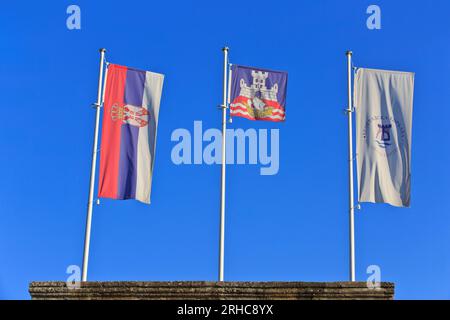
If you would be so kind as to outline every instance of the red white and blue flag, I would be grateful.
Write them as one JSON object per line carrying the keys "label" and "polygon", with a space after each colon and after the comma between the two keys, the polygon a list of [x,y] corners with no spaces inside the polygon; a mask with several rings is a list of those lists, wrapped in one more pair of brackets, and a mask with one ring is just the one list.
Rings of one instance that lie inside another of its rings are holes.
{"label": "red white and blue flag", "polygon": [[150,203],[150,198],[155,150],[158,119],[164,75],[113,64],[109,64],[106,78],[100,161],[99,197],[117,199],[135,199],[145,203]]}
{"label": "red white and blue flag", "polygon": [[232,65],[231,70],[230,112],[231,116],[237,116],[246,118],[251,120],[284,121],[285,117],[287,82],[287,72],[275,71],[236,65]]}

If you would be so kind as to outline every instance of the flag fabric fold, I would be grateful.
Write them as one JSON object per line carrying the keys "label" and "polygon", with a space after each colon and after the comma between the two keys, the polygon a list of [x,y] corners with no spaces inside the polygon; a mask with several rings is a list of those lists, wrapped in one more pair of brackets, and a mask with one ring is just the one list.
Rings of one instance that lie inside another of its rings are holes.
{"label": "flag fabric fold", "polygon": [[105,87],[105,97],[103,114],[100,156],[99,197],[117,199],[134,199],[146,203],[150,203],[150,199],[154,162],[159,111],[164,75],[109,63]]}
{"label": "flag fabric fold", "polygon": [[394,206],[405,207],[410,207],[411,171],[411,142],[414,78],[414,73],[379,70],[360,68],[356,74],[354,84],[354,101],[356,112],[357,163],[358,181],[358,192],[359,202],[387,203]]}
{"label": "flag fabric fold", "polygon": [[287,89],[287,72],[275,71],[236,65],[232,65],[231,69],[230,112],[231,116],[243,117],[251,120],[284,121],[285,119],[286,93]]}

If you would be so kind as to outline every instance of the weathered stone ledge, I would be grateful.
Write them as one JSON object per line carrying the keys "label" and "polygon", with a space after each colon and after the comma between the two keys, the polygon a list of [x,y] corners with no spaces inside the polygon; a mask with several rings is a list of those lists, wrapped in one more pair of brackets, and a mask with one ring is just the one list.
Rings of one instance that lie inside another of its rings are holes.
{"label": "weathered stone ledge", "polygon": [[95,300],[119,299],[146,300],[175,300],[179,299],[190,300],[277,300],[321,300],[330,299],[334,300],[349,299],[367,299],[390,300],[394,298],[394,284],[385,282],[377,289],[368,289],[366,282],[213,282],[191,281],[159,282],[121,282],[82,282],[79,289],[68,288],[65,282],[32,282],[29,286],[29,292],[32,298],[38,300],[68,299]]}

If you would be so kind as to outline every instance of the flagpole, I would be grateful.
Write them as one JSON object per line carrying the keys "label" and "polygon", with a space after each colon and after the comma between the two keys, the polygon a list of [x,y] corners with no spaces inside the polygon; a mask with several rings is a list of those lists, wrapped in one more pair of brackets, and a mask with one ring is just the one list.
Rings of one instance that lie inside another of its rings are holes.
{"label": "flagpole", "polygon": [[350,267],[349,271],[350,281],[355,281],[355,248],[354,225],[354,203],[353,166],[354,158],[353,154],[352,123],[353,104],[352,103],[352,87],[351,89],[352,81],[351,75],[352,69],[352,51],[346,51],[347,61],[347,68],[348,74],[347,78],[348,86],[348,107],[347,111],[348,119],[348,148],[349,170],[349,238],[350,246],[349,250],[350,262]]}
{"label": "flagpole", "polygon": [[100,115],[100,111],[102,100],[102,94],[103,72],[104,60],[106,49],[103,48],[99,50],[100,52],[100,62],[99,71],[98,88],[97,101],[94,105],[96,109],[96,113],[94,135],[92,154],[90,181],[87,212],[85,235],[84,250],[83,256],[82,277],[83,282],[87,281],[88,262],[89,256],[90,237],[92,217],[93,205],[94,184],[95,180],[96,165],[98,142],[98,138]]}
{"label": "flagpole", "polygon": [[226,126],[227,104],[227,78],[228,58],[228,54],[229,48],[225,46],[222,50],[224,54],[223,71],[223,102],[221,106],[222,110],[222,156],[221,179],[221,190],[220,213],[220,230],[219,253],[219,281],[224,281],[224,244],[225,222],[225,180],[226,158]]}

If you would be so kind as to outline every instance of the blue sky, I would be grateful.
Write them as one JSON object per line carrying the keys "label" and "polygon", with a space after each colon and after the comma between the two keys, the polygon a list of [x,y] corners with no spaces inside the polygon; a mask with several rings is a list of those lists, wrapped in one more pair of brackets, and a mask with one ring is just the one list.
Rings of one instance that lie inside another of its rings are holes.
{"label": "blue sky", "polygon": [[[354,65],[415,72],[412,154],[412,208],[403,209],[381,204],[362,204],[362,210],[356,212],[356,236],[357,280],[366,281],[368,265],[380,265],[383,281],[395,281],[397,299],[450,299],[450,134],[448,122],[450,115],[450,29],[448,1],[353,1],[179,1],[41,1],[27,4],[11,2],[3,3],[0,24],[0,86],[2,94],[1,157],[2,176],[0,186],[0,299],[29,299],[27,288],[30,281],[67,279],[66,268],[74,264],[81,265],[93,134],[94,111],[90,106],[96,99],[99,47],[107,48],[107,59],[111,62],[166,74],[161,107],[151,206],[132,201],[101,200],[101,205],[94,207],[89,274],[89,280],[217,280],[220,165],[173,165],[170,154],[175,143],[169,139],[176,128],[192,129],[195,120],[202,120],[204,128],[220,128],[221,115],[216,107],[221,101],[222,45],[230,46],[230,62],[289,71],[287,121],[282,124],[235,119],[230,128],[280,128],[280,170],[276,176],[259,176],[259,165],[229,166],[227,173],[227,203],[225,279],[240,281],[339,281],[348,279],[347,146],[347,123],[342,111],[346,104],[346,49],[354,50]],[[366,29],[366,8],[371,4],[379,4],[382,14],[382,30]],[[67,30],[66,9],[72,3],[81,7],[81,30]]]}

